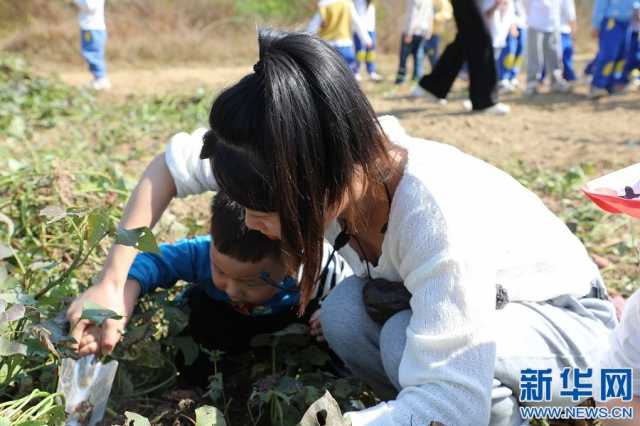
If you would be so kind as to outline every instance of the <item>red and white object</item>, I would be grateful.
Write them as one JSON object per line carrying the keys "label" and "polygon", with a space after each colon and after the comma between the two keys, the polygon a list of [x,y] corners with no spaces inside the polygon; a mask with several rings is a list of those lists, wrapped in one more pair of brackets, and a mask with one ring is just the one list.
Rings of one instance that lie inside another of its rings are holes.
{"label": "red and white object", "polygon": [[638,163],[593,180],[587,183],[582,189],[591,200],[602,209],[608,212],[616,214],[625,214],[640,219],[640,163]]}

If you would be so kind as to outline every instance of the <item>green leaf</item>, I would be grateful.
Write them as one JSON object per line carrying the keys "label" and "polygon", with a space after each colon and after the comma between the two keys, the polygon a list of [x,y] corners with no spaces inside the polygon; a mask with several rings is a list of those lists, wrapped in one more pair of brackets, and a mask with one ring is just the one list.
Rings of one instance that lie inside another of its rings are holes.
{"label": "green leaf", "polygon": [[24,120],[20,115],[15,115],[12,119],[7,129],[7,133],[11,136],[17,139],[21,139],[25,136],[26,130],[26,125]]}
{"label": "green leaf", "polygon": [[25,306],[20,304],[15,304],[8,309],[4,312],[0,313],[0,324],[7,322],[15,321],[20,319],[24,317],[25,313]]}
{"label": "green leaf", "polygon": [[133,412],[125,411],[126,423],[127,426],[151,426],[151,424],[149,420],[145,417]]}
{"label": "green leaf", "polygon": [[92,322],[98,326],[102,326],[103,322],[109,319],[113,319],[118,320],[123,318],[122,316],[111,310],[105,308],[99,305],[92,302],[85,302],[82,313],[80,319],[84,319],[88,320]]}
{"label": "green leaf", "polygon": [[111,226],[111,223],[107,211],[103,209],[95,209],[89,214],[87,232],[87,240],[90,246],[96,245],[103,238],[108,234]]}
{"label": "green leaf", "polygon": [[14,255],[13,249],[5,245],[1,244],[0,245],[0,260],[7,258],[13,257]]}
{"label": "green leaf", "polygon": [[177,348],[181,351],[184,357],[184,361],[186,366],[190,366],[197,358],[200,352],[199,347],[192,337],[188,336],[179,336],[174,339],[174,343]]}
{"label": "green leaf", "polygon": [[12,426],[11,421],[7,418],[3,416],[0,416],[0,426]]}
{"label": "green leaf", "polygon": [[160,251],[155,238],[151,230],[147,227],[141,227],[129,230],[121,228],[117,228],[116,239],[115,243],[123,245],[134,247],[142,251],[159,254]]}
{"label": "green leaf", "polygon": [[195,410],[196,418],[196,426],[226,426],[226,422],[224,417],[221,411],[214,407],[205,405]]}
{"label": "green leaf", "polygon": [[0,336],[0,356],[7,356],[19,354],[22,355],[26,355],[27,351],[27,346],[23,344],[16,342],[10,340],[4,337]]}
{"label": "green leaf", "polygon": [[300,354],[302,359],[314,366],[321,367],[331,360],[328,354],[317,346],[311,346],[304,349]]}
{"label": "green leaf", "polygon": [[39,214],[46,217],[48,220],[48,224],[55,222],[65,217],[67,213],[65,209],[61,206],[57,205],[52,205],[44,208],[40,210]]}

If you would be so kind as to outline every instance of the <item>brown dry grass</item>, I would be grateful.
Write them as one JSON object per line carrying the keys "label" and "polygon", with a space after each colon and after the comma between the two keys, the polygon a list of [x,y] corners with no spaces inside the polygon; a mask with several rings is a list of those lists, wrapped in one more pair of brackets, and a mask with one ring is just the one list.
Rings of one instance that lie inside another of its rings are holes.
{"label": "brown dry grass", "polygon": [[[110,37],[107,52],[109,62],[124,64],[172,64],[205,63],[215,65],[238,65],[256,56],[255,32],[257,27],[303,28],[314,9],[315,0],[289,0],[292,10],[287,19],[262,17],[239,12],[239,0],[107,0],[107,17]],[[78,45],[79,41],[75,7],[71,0],[0,0],[0,51],[14,52],[40,63],[44,62],[75,65],[82,65]],[[380,53],[395,53],[398,47],[399,35],[404,9],[404,0],[377,0]],[[578,51],[595,50],[595,44],[589,37],[589,16],[593,0],[576,0],[581,24],[578,36]],[[455,30],[451,24],[448,33],[449,40]]]}

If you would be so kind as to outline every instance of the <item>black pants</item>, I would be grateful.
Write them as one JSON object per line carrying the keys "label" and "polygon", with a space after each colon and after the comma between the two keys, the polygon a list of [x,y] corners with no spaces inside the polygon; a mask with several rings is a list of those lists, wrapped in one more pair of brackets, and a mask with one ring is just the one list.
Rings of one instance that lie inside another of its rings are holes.
{"label": "black pants", "polygon": [[[229,366],[241,354],[245,353],[249,350],[251,338],[259,334],[272,333],[282,329],[292,323],[305,321],[307,318],[299,318],[295,307],[291,310],[281,314],[254,317],[241,314],[235,310],[227,303],[213,300],[200,286],[194,286],[187,291],[186,301],[191,311],[187,327],[183,330],[182,335],[190,336],[199,344],[209,350],[219,350],[224,351],[222,366],[232,368],[241,366]],[[201,351],[196,360],[192,364],[187,366],[181,353],[176,357],[176,365],[184,381],[191,385],[206,388],[209,376],[213,374],[213,364],[209,359],[208,355]]]}
{"label": "black pants", "polygon": [[494,105],[497,101],[497,75],[491,36],[487,28],[476,0],[452,0],[454,17],[458,30],[455,40],[447,46],[432,72],[421,79],[420,86],[437,97],[442,99],[446,98],[462,66],[466,62],[469,68],[470,88],[470,97],[474,110],[485,109]]}

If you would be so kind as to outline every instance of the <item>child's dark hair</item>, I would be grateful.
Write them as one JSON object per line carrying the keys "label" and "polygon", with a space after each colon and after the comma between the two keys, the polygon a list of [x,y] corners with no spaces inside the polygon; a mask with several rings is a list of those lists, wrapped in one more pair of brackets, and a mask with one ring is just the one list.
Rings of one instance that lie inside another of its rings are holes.
{"label": "child's dark hair", "polygon": [[211,204],[211,213],[210,232],[214,246],[221,253],[243,262],[257,262],[269,257],[276,259],[281,259],[281,242],[270,239],[258,231],[252,230],[246,227],[245,220],[244,208],[232,200],[222,192],[218,192],[214,197]]}
{"label": "child's dark hair", "polygon": [[259,35],[259,59],[252,73],[221,93],[213,103],[209,118],[211,129],[205,135],[201,157],[210,159],[217,182],[230,198],[252,210],[278,213],[282,231],[282,243],[292,267],[305,263],[301,283],[301,312],[303,312],[321,268],[325,211],[336,206],[351,189],[352,178],[359,172],[368,181],[379,177],[379,166],[389,165],[384,137],[372,107],[343,59],[335,49],[317,37],[302,33],[289,33],[261,31]]}

